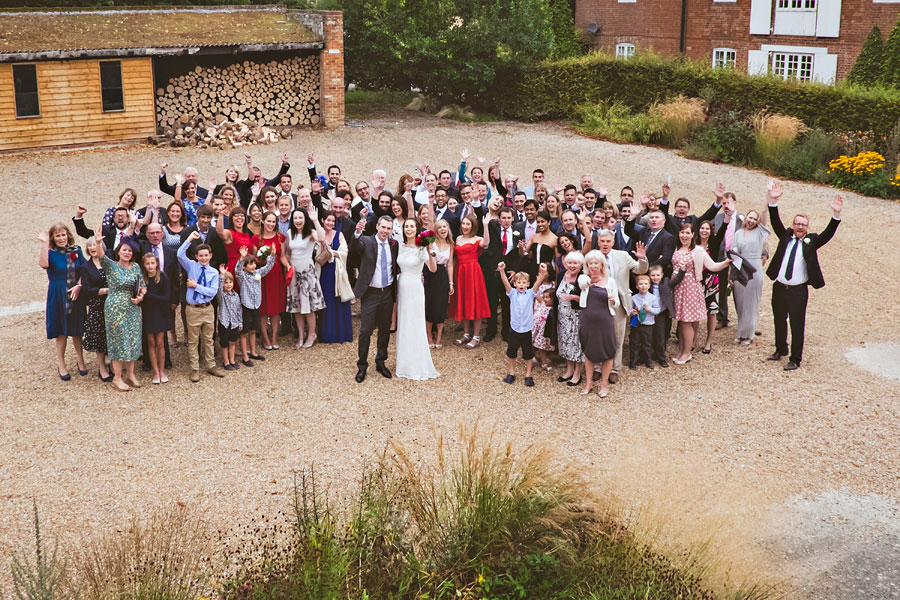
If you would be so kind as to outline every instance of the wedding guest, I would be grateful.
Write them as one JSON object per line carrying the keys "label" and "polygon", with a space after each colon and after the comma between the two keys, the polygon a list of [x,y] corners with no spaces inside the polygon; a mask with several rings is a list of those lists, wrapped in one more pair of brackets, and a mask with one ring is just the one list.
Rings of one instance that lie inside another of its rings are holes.
{"label": "wedding guest", "polygon": [[530,278],[526,272],[519,272],[514,275],[514,289],[505,273],[506,263],[500,262],[497,267],[507,295],[510,300],[510,313],[511,323],[507,343],[508,373],[503,382],[511,385],[515,380],[515,364],[520,349],[526,366],[524,383],[528,387],[534,387],[534,381],[532,375],[534,352],[532,337],[532,331],[534,324],[534,300],[541,285],[547,277],[547,264],[542,264],[539,269],[538,277],[533,287],[529,289]]}
{"label": "wedding guest", "polygon": [[129,214],[136,213],[136,206],[137,196],[135,191],[131,188],[127,188],[119,194],[117,203],[113,206],[107,209],[104,214],[102,220],[102,226],[104,229],[113,227],[113,216],[117,208],[121,207],[127,210]]}
{"label": "wedding guest", "polygon": [[325,308],[325,300],[319,280],[316,274],[312,255],[317,243],[321,243],[324,238],[324,232],[319,222],[317,209],[311,205],[309,214],[303,207],[291,211],[289,237],[283,249],[282,262],[286,269],[294,269],[287,290],[286,310],[293,315],[299,332],[297,348],[311,348],[317,338],[316,329],[316,312]]}
{"label": "wedding guest", "polygon": [[50,228],[48,233],[39,233],[34,236],[41,242],[39,265],[46,270],[49,282],[46,304],[46,331],[47,339],[55,339],[58,365],[58,375],[63,382],[71,379],[66,366],[65,353],[68,338],[72,337],[79,373],[82,377],[88,373],[84,360],[82,346],[82,338],[84,331],[85,309],[83,302],[79,297],[82,290],[80,271],[85,262],[81,249],[74,244],[74,237],[68,227],[61,223],[57,223]]}
{"label": "wedding guest", "polygon": [[638,293],[631,297],[631,316],[632,322],[631,327],[629,368],[633,370],[640,364],[645,364],[648,369],[653,369],[652,348],[652,336],[656,317],[662,310],[657,297],[650,292],[651,280],[647,274],[636,275],[636,286]]}
{"label": "wedding guest", "polygon": [[248,205],[247,212],[247,217],[246,229],[251,236],[261,234],[263,228],[262,223],[263,210],[260,204],[255,203]]}
{"label": "wedding guest", "polygon": [[141,304],[143,331],[147,338],[149,361],[153,374],[152,384],[157,384],[169,382],[165,370],[165,340],[166,332],[170,329],[171,295],[169,277],[160,268],[159,260],[153,252],[146,252],[141,259],[142,273],[146,287],[145,296]]}
{"label": "wedding guest", "polygon": [[241,256],[235,270],[235,277],[239,284],[239,292],[242,309],[241,320],[242,324],[241,335],[242,364],[247,367],[254,367],[252,360],[259,361],[264,361],[265,357],[258,355],[256,345],[256,332],[260,324],[259,308],[262,301],[262,286],[261,281],[272,269],[275,265],[276,258],[274,254],[268,254],[264,265],[258,269],[255,255],[250,255],[248,247],[244,246],[239,249]]}
{"label": "wedding guest", "polygon": [[190,259],[187,253],[192,242],[200,239],[200,232],[194,231],[187,238],[178,250],[178,259],[187,276],[186,284],[188,289],[186,293],[188,326],[187,330],[188,348],[191,369],[190,382],[197,383],[200,379],[200,345],[202,341],[207,373],[217,377],[224,377],[227,373],[216,365],[213,341],[213,332],[216,320],[212,302],[217,293],[219,285],[219,272],[211,266],[212,250],[207,244],[201,244],[195,248],[195,259]]}
{"label": "wedding guest", "polygon": [[84,323],[83,350],[96,353],[96,358],[98,369],[98,377],[104,382],[110,382],[113,378],[106,363],[107,347],[104,312],[104,305],[109,290],[105,272],[101,263],[102,247],[92,235],[84,246],[89,258],[81,267],[80,278],[82,285],[80,296],[87,304],[87,316]]}
{"label": "wedding guest", "polygon": [[218,324],[218,339],[222,358],[225,370],[234,370],[239,368],[236,362],[235,355],[237,342],[240,338],[242,327],[242,308],[239,294],[235,290],[235,277],[223,264],[219,269],[218,306],[217,314]]}
{"label": "wedding guest", "polygon": [[321,315],[321,343],[340,343],[352,341],[351,301],[354,297],[348,274],[347,262],[349,247],[344,236],[335,229],[336,217],[331,211],[324,211],[320,214],[324,238],[317,248],[316,263],[319,273],[319,279],[326,306]]}
{"label": "wedding guest", "polygon": [[663,267],[657,264],[649,267],[648,273],[651,283],[650,293],[659,299],[661,312],[655,316],[651,341],[652,358],[663,368],[669,368],[666,353],[666,340],[671,327],[671,319],[674,314],[674,308],[672,288],[669,278],[665,277]]}
{"label": "wedding guest", "polygon": [[426,329],[429,347],[433,349],[442,349],[442,337],[446,318],[448,311],[450,296],[454,294],[454,243],[450,225],[447,220],[441,219],[436,223],[434,248],[436,253],[435,257],[436,271],[423,270],[425,291],[425,309]]}
{"label": "wedding guest", "polygon": [[[550,215],[545,210],[536,214],[536,232],[529,238],[527,234],[527,222],[525,228],[524,239],[519,242],[521,257],[519,267],[532,277],[536,278],[540,265],[553,262],[555,258],[555,252],[558,238],[550,229]],[[526,203],[526,214],[527,216],[528,203]]]}
{"label": "wedding guest", "polygon": [[265,212],[262,220],[263,226],[262,233],[251,238],[251,246],[262,250],[263,246],[268,247],[270,252],[276,256],[276,267],[272,268],[262,281],[262,300],[259,308],[264,348],[268,350],[278,349],[278,332],[281,312],[285,312],[286,304],[286,282],[281,266],[285,265],[282,257],[285,238],[277,230],[277,215],[272,212]]}
{"label": "wedding guest", "polygon": [[[716,328],[718,308],[719,286],[728,285],[726,278],[718,273],[703,269],[703,285],[707,315],[707,329],[706,340],[702,352],[707,355],[712,351],[713,334]],[[713,233],[713,227],[710,221],[704,220],[695,226],[695,244],[706,252],[712,258],[719,255],[719,251],[726,229],[721,227],[718,233]]]}
{"label": "wedding guest", "polygon": [[579,303],[582,309],[579,315],[580,320],[579,339],[584,356],[585,383],[581,393],[588,394],[591,390],[594,366],[599,364],[601,368],[601,380],[598,392],[601,399],[608,395],[609,376],[612,370],[617,348],[615,326],[613,317],[619,300],[619,293],[615,280],[608,275],[606,258],[599,250],[594,250],[585,255],[585,270],[587,274],[587,280],[581,291]]}
{"label": "wedding guest", "polygon": [[[164,227],[164,234],[163,243],[165,247],[176,253],[176,264],[177,262],[177,251],[181,244],[181,234],[186,227],[186,218],[183,205],[180,201],[173,201],[166,209],[166,223]],[[184,284],[184,274],[179,265],[178,281],[179,301],[183,332],[187,330],[185,310],[186,306],[183,291],[187,288]],[[172,336],[171,349],[179,346],[176,329],[176,309],[171,311]],[[172,285],[176,283],[173,278]]]}
{"label": "wedding guest", "polygon": [[548,371],[552,369],[548,353],[555,350],[554,338],[548,324],[553,308],[553,300],[555,296],[555,287],[545,285],[535,300],[534,311],[534,321],[532,333],[532,341],[535,349],[535,353],[541,367]]}
{"label": "wedding guest", "polygon": [[578,386],[581,382],[581,373],[584,357],[581,346],[579,333],[580,323],[580,299],[582,290],[579,281],[579,275],[584,265],[584,255],[577,251],[572,251],[563,260],[565,271],[556,289],[557,303],[557,344],[560,357],[566,360],[566,370],[563,376],[558,377],[558,382],[564,382],[571,387]]}
{"label": "wedding guest", "polygon": [[[456,280],[457,286],[454,319],[463,323],[463,336],[455,342],[469,349],[477,348],[481,341],[480,332],[483,319],[490,316],[484,277],[478,260],[479,254],[489,247],[490,236],[480,237],[476,235],[477,222],[474,216],[467,214],[461,220],[461,234],[457,239],[454,249],[456,269]],[[485,215],[483,225],[486,229],[490,221],[490,215]]]}
{"label": "wedding guest", "polygon": [[229,213],[229,225],[226,229],[223,219],[217,219],[216,230],[218,236],[224,244],[227,258],[226,268],[233,276],[237,262],[240,257],[240,247],[248,247],[255,251],[251,244],[252,235],[246,227],[246,212],[243,207],[235,206]]}
{"label": "wedding guest", "polygon": [[737,284],[733,286],[734,298],[738,321],[736,342],[748,346],[755,337],[758,320],[763,281],[763,270],[769,256],[765,247],[770,231],[766,224],[766,217],[755,210],[749,210],[744,218],[742,226],[735,234],[732,250],[741,256],[742,260],[756,268],[751,280],[744,285]]}

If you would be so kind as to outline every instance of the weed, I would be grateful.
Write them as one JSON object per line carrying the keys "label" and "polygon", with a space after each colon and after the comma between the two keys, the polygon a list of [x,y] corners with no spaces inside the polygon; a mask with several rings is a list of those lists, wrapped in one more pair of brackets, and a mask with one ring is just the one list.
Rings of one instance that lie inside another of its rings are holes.
{"label": "weed", "polygon": [[58,544],[55,539],[53,549],[48,555],[40,530],[40,522],[36,500],[33,503],[35,546],[35,559],[33,564],[25,555],[13,556],[11,567],[14,593],[16,600],[55,600],[63,598],[67,571],[66,563],[57,557]]}

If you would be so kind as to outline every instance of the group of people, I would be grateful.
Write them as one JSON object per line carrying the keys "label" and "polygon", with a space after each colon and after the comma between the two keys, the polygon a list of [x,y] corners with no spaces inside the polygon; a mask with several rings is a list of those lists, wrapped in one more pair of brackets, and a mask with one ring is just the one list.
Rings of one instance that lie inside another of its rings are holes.
{"label": "group of people", "polygon": [[[74,233],[87,240],[82,251],[69,226],[61,222],[35,237],[42,243],[39,262],[49,277],[46,316],[47,338],[56,340],[58,376],[70,380],[65,354],[68,339],[72,337],[79,375],[88,375],[83,351],[97,353],[98,377],[123,391],[141,386],[133,367],[142,357],[155,385],[167,382],[171,348],[187,344],[191,381],[200,381],[201,368],[219,378],[231,370],[254,367],[279,346],[279,337],[295,334],[297,348],[353,341],[352,303],[359,302],[357,382],[366,380],[371,337],[377,329],[375,368],[384,378],[393,376],[387,363],[390,334],[396,333],[396,375],[414,380],[438,377],[431,351],[443,348],[446,319],[461,323],[456,344],[470,350],[499,336],[507,342],[508,372],[504,382],[515,383],[518,356],[524,361],[524,385],[534,386],[533,367],[552,370],[552,352],[566,365],[557,380],[588,395],[597,376],[602,398],[623,373],[627,340],[629,369],[684,365],[693,359],[694,346],[711,353],[714,329],[729,326],[728,295],[732,295],[738,318],[734,342],[749,346],[757,335],[764,271],[774,281],[772,296],[776,346],[771,361],[789,357],[785,370],[801,365],[808,286],[824,286],[816,251],[833,236],[840,221],[842,198],[835,196],[832,220],[821,235],[808,233],[809,217],[799,213],[786,228],[779,217],[780,182],[769,181],[767,210],[738,211],[736,195],[717,184],[712,204],[701,215],[691,215],[691,202],[682,196],[671,202],[668,181],[658,195],[623,187],[616,202],[586,174],[577,184],[549,186],[541,169],[533,170],[531,185],[520,189],[517,177],[501,175],[500,160],[468,169],[468,150],[457,168],[434,173],[427,164],[401,176],[395,190],[389,189],[383,169],[352,186],[335,164],[319,175],[311,153],[302,182],[295,186],[286,154],[275,177],[266,179],[246,154],[246,179],[236,165],[225,170],[223,183],[200,187],[196,169],[188,167],[170,183],[165,163],[143,206],[132,188],[125,189],[92,229],[85,224],[86,206],[79,205],[73,218]],[[678,348],[672,357],[666,352],[674,321]],[[770,262],[766,239],[774,232],[778,244]],[[705,340],[698,341],[699,323],[706,322]],[[175,329],[180,315],[184,334],[180,342]]]}

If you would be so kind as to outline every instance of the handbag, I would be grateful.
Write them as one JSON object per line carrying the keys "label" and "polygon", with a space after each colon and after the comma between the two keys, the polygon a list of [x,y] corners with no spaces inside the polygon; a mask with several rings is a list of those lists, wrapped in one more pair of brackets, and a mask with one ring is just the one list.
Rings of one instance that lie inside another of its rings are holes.
{"label": "handbag", "polygon": [[319,265],[319,266],[323,266],[328,263],[331,259],[331,252],[329,247],[325,244],[317,243],[316,248],[316,253],[314,259],[315,263]]}
{"label": "handbag", "polygon": [[131,292],[131,296],[133,299],[138,297],[139,293],[140,295],[141,279],[137,277],[134,281]]}

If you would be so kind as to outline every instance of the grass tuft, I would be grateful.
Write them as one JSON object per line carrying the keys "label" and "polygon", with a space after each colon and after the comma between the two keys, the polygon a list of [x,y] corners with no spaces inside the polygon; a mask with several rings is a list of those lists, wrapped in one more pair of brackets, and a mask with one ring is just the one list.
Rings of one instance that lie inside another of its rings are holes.
{"label": "grass tuft", "polygon": [[688,98],[680,95],[668,102],[653,104],[649,110],[650,114],[658,117],[661,123],[660,141],[667,146],[681,147],[697,126],[704,122],[706,118],[705,102],[699,98]]}
{"label": "grass tuft", "polygon": [[755,140],[753,153],[756,164],[769,169],[780,160],[790,151],[795,141],[799,135],[806,132],[807,128],[801,120],[795,117],[768,113],[760,110],[751,120]]}

